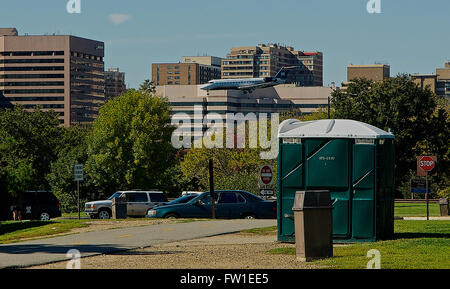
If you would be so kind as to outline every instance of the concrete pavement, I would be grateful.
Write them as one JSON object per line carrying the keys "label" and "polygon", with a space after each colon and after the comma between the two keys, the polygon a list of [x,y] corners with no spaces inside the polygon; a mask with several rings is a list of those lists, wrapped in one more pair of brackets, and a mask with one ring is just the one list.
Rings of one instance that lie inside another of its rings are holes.
{"label": "concrete pavement", "polygon": [[37,240],[4,245],[0,245],[0,268],[12,268],[33,266],[62,261],[71,259],[66,255],[70,249],[80,250],[81,257],[97,255],[152,246],[152,245],[206,237],[237,232],[248,229],[272,226],[276,226],[277,220],[255,220],[239,219],[237,220],[222,220],[198,221],[182,223],[153,225],[127,228],[98,231]]}

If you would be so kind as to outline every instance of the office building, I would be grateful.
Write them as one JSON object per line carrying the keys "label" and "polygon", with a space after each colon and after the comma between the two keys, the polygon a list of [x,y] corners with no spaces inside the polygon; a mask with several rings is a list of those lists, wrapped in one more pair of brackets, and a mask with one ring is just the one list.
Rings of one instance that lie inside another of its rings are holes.
{"label": "office building", "polygon": [[439,96],[442,97],[450,98],[450,62],[446,62],[444,68],[436,68],[436,74],[411,74],[412,80],[420,86],[418,87],[424,88],[427,86],[434,92]]}
{"label": "office building", "polygon": [[431,91],[435,92],[436,90],[437,76],[434,74],[412,74],[411,77],[414,83],[415,82],[420,88],[425,89],[427,86]]}
{"label": "office building", "polygon": [[105,73],[105,100],[107,101],[115,98],[125,93],[126,91],[125,77],[125,73],[119,71],[119,68],[109,68]]}
{"label": "office building", "polygon": [[171,105],[174,120],[181,119],[185,119],[186,114],[191,120],[191,125],[182,131],[190,131],[195,140],[200,137],[207,128],[204,122],[205,115],[210,119],[218,119],[225,124],[228,118],[228,114],[235,118],[240,112],[246,118],[253,114],[258,117],[262,114],[266,114],[266,118],[270,118],[272,113],[281,113],[299,110],[304,114],[312,113],[321,108],[327,108],[333,89],[329,87],[299,87],[294,84],[286,84],[262,89],[258,89],[250,93],[246,93],[238,90],[219,90],[207,92],[201,89],[201,85],[169,85],[156,87],[156,93],[161,96],[167,98]]}
{"label": "office building", "polygon": [[287,47],[276,44],[260,44],[256,46],[251,46],[233,47],[227,55],[226,59],[222,60],[222,79],[247,78],[274,77],[282,67],[291,66],[297,66],[297,68],[289,70],[287,83],[299,86],[323,86],[323,54],[320,52],[312,52],[296,51],[291,47]]}
{"label": "office building", "polygon": [[88,125],[97,117],[99,108],[104,102],[104,43],[96,41],[68,35],[41,35],[37,36],[19,35],[14,28],[0,29],[0,107],[12,107],[17,104],[21,104],[27,109],[32,109],[39,105],[45,110],[53,110],[58,113],[61,124],[68,126],[75,124]]}
{"label": "office building", "polygon": [[390,66],[383,64],[376,64],[372,65],[349,65],[347,68],[347,81],[349,82],[357,78],[363,78],[377,82],[382,81],[390,78]]}
{"label": "office building", "polygon": [[293,84],[286,84],[273,87],[258,89],[250,93],[245,93],[239,90],[219,90],[207,92],[201,89],[201,85],[169,85],[156,87],[156,93],[161,96],[167,97],[172,106],[172,113],[178,112],[192,114],[194,110],[194,106],[201,106],[203,111],[209,113],[217,113],[224,116],[228,113],[281,113],[299,109],[306,114],[314,112],[321,108],[326,108],[333,89],[329,87],[298,87]]}
{"label": "office building", "polygon": [[183,56],[182,59],[182,63],[197,63],[203,65],[209,66],[213,66],[219,68],[221,67],[221,64],[222,58],[213,56]]}
{"label": "office building", "polygon": [[181,63],[156,63],[152,64],[152,81],[156,86],[167,85],[193,85],[204,84],[213,79],[220,79],[221,71],[220,62],[221,64],[221,58],[210,56],[184,56]]}
{"label": "office building", "polygon": [[437,76],[436,83],[436,93],[438,96],[450,98],[450,61],[445,62],[445,68],[437,68],[436,71],[436,78]]}

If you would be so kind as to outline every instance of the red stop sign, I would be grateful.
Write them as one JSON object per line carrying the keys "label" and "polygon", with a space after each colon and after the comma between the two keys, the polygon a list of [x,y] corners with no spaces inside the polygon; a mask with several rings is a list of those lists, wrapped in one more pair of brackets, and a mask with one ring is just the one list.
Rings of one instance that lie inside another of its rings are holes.
{"label": "red stop sign", "polygon": [[419,167],[423,169],[425,171],[431,171],[435,166],[435,162],[433,158],[429,156],[423,156],[419,161]]}
{"label": "red stop sign", "polygon": [[432,175],[436,175],[437,173],[435,169],[436,167],[436,163],[437,159],[436,156],[421,156],[417,157],[417,175],[420,176],[426,176],[428,172],[432,174]]}

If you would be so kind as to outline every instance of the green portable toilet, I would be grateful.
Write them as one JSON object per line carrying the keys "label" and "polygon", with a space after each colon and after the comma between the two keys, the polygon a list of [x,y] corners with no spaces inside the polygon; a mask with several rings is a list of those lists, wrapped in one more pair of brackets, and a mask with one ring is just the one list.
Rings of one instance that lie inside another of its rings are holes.
{"label": "green portable toilet", "polygon": [[290,119],[281,123],[279,128],[278,185],[277,203],[278,209],[278,241],[285,242],[295,242],[294,221],[292,209],[296,191],[329,190],[334,203],[333,214],[333,242],[349,242],[372,241],[389,238],[393,235],[394,217],[394,135],[371,125],[352,120],[320,120],[304,122]]}

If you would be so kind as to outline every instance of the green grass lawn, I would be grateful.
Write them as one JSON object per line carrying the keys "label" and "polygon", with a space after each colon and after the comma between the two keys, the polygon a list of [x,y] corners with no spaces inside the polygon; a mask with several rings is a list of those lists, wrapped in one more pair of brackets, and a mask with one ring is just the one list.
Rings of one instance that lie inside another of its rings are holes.
{"label": "green grass lawn", "polygon": [[24,221],[20,222],[10,221],[0,221],[0,244],[12,243],[15,242],[22,241],[25,239],[30,239],[68,232],[75,228],[87,227],[88,226],[87,222],[83,221],[73,220],[55,220],[51,221]]}
{"label": "green grass lawn", "polygon": [[[394,211],[394,215],[400,217],[426,217],[426,204],[410,203],[396,203],[395,206]],[[439,204],[429,204],[429,212],[430,216],[440,216],[440,209]]]}
{"label": "green grass lawn", "polygon": [[[367,257],[367,252],[372,249],[378,249],[381,255],[381,269],[450,269],[450,221],[409,221],[399,220],[395,222],[395,239],[370,243],[356,243],[349,246],[334,246],[334,258],[325,259],[312,262],[313,264],[327,268],[354,269],[365,269],[370,258]],[[268,251],[273,254],[286,254],[295,255],[295,248],[281,248]]]}
{"label": "green grass lawn", "polygon": [[241,231],[244,233],[249,233],[259,235],[270,235],[277,234],[277,228],[276,226],[273,226],[269,227],[257,228],[245,230]]}

